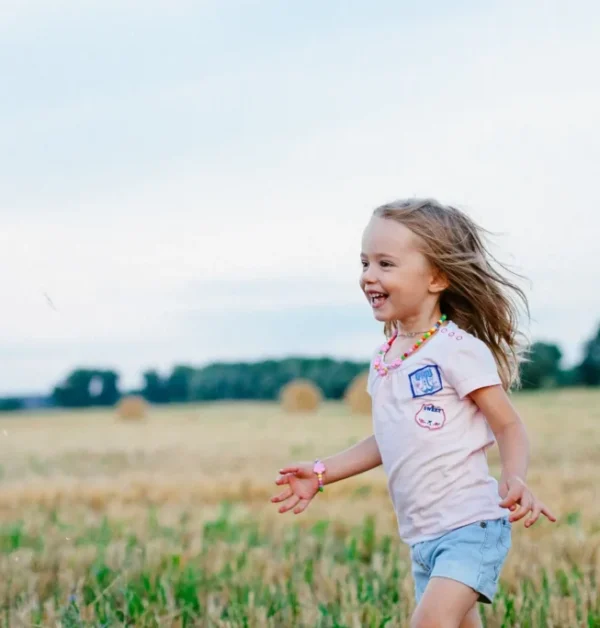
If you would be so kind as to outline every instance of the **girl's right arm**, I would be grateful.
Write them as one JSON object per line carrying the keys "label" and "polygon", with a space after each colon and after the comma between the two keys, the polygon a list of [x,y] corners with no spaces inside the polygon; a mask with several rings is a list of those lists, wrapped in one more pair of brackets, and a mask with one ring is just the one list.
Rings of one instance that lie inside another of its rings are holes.
{"label": "girl's right arm", "polygon": [[[381,455],[373,434],[347,449],[322,460],[326,468],[323,478],[323,484],[331,484],[362,473],[377,467],[382,464]],[[284,491],[270,500],[274,503],[285,502],[278,510],[282,513],[294,509],[294,514],[299,514],[304,511],[318,490],[318,480],[313,468],[313,462],[305,462],[282,468],[276,482],[278,486],[288,485]]]}
{"label": "girl's right arm", "polygon": [[323,477],[324,484],[330,484],[362,473],[377,467],[382,464],[380,452],[373,434],[348,449],[343,451],[323,460],[327,470]]}

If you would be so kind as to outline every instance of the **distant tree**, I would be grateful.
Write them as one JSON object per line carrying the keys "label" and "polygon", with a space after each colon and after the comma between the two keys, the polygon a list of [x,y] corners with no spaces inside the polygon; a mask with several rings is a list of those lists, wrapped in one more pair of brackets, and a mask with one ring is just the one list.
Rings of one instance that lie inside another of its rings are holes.
{"label": "distant tree", "polygon": [[347,387],[356,375],[367,368],[366,364],[358,362],[339,362],[329,358],[303,358],[291,357],[279,361],[271,360],[253,363],[215,363],[194,371],[190,381],[189,395],[191,400],[206,401],[224,399],[277,400],[281,388],[291,381],[299,378],[311,380],[321,388],[326,398],[337,399],[342,397]]}
{"label": "distant tree", "polygon": [[91,405],[91,396],[90,386],[96,372],[85,368],[79,368],[70,373],[61,385],[56,386],[53,392],[53,398],[56,404],[63,407],[87,407]]}
{"label": "distant tree", "polygon": [[120,394],[118,386],[119,376],[116,372],[111,370],[101,371],[96,372],[96,377],[101,381],[101,391],[96,395],[92,397],[92,404],[95,405],[113,407],[120,398]]}
{"label": "distant tree", "polygon": [[576,386],[581,384],[581,377],[579,367],[574,367],[569,369],[561,370],[558,375],[557,382],[558,387],[571,387]]}
{"label": "distant tree", "polygon": [[600,385],[600,325],[595,336],[586,343],[584,349],[584,358],[578,369],[580,377],[582,383],[588,386],[596,386]]}
{"label": "distant tree", "polygon": [[59,406],[72,408],[96,406],[113,406],[120,397],[118,386],[119,374],[110,370],[106,371],[83,368],[78,368],[71,372],[63,382],[54,388],[52,396],[54,403]]}
{"label": "distant tree", "polygon": [[9,398],[0,398],[0,412],[10,412],[20,410],[24,407],[23,399],[15,397]]}
{"label": "distant tree", "polygon": [[178,365],[173,368],[171,375],[167,378],[166,386],[168,397],[171,402],[186,402],[191,400],[190,389],[191,381],[195,371],[193,367],[182,365]]}
{"label": "distant tree", "polygon": [[535,342],[532,346],[528,357],[528,361],[521,364],[521,375],[522,385],[524,389],[540,389],[538,388],[557,386],[560,373],[560,364],[562,357],[562,353],[557,345],[541,342]]}
{"label": "distant tree", "polygon": [[142,393],[145,399],[151,403],[158,404],[170,402],[169,396],[169,392],[167,384],[155,370],[148,370],[143,374],[144,380],[144,385]]}

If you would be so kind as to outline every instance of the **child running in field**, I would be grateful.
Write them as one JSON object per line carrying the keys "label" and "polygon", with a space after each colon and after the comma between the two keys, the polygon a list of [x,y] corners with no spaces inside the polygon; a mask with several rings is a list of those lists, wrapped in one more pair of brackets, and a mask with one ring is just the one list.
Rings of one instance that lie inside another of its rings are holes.
{"label": "child running in field", "polygon": [[[410,546],[417,605],[412,621],[412,627],[471,628],[481,626],[476,602],[492,603],[501,570],[510,547],[512,523],[523,519],[528,528],[543,514],[554,523],[555,517],[525,483],[530,448],[525,428],[506,393],[519,379],[518,302],[527,303],[524,293],[495,269],[478,226],[461,211],[432,200],[397,201],[376,209],[363,235],[361,287],[377,320],[383,323],[387,342],[373,355],[367,387],[372,399],[374,434],[349,449],[321,460],[282,467],[275,483],[286,488],[271,501],[282,504],[278,511],[302,513],[322,487],[383,465],[402,540]],[[497,441],[503,466],[499,483],[489,474],[486,450]]]}

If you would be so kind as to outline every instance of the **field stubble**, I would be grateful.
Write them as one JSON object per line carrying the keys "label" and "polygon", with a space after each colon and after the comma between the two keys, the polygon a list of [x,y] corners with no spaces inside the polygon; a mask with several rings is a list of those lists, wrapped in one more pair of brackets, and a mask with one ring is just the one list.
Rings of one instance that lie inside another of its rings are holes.
{"label": "field stubble", "polygon": [[[0,597],[5,625],[284,626],[405,626],[414,604],[407,549],[398,540],[395,520],[381,468],[327,488],[302,516],[278,515],[270,500],[278,467],[284,463],[328,455],[372,433],[369,418],[349,414],[341,404],[325,403],[317,414],[286,415],[274,404],[220,404],[154,409],[147,420],[136,423],[120,422],[109,412],[71,412],[13,416],[0,420]],[[540,522],[530,530],[515,528],[512,551],[502,575],[502,589],[494,606],[482,608],[486,626],[600,626],[600,503],[597,478],[600,437],[600,392],[565,391],[538,395],[520,395],[514,399],[527,424],[532,441],[531,485],[560,517],[557,525]],[[498,473],[498,453],[494,449],[489,457],[494,474]]]}

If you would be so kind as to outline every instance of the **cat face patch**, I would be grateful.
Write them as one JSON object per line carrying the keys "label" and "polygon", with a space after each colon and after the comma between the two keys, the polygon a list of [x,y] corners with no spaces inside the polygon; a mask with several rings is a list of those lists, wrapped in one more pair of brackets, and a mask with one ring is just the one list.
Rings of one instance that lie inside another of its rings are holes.
{"label": "cat face patch", "polygon": [[411,389],[412,397],[416,398],[434,394],[443,389],[442,378],[439,368],[435,365],[430,365],[421,368],[409,374],[409,380]]}
{"label": "cat face patch", "polygon": [[415,421],[420,427],[434,431],[442,428],[446,421],[446,416],[443,408],[430,404],[423,404],[421,408],[415,417]]}

